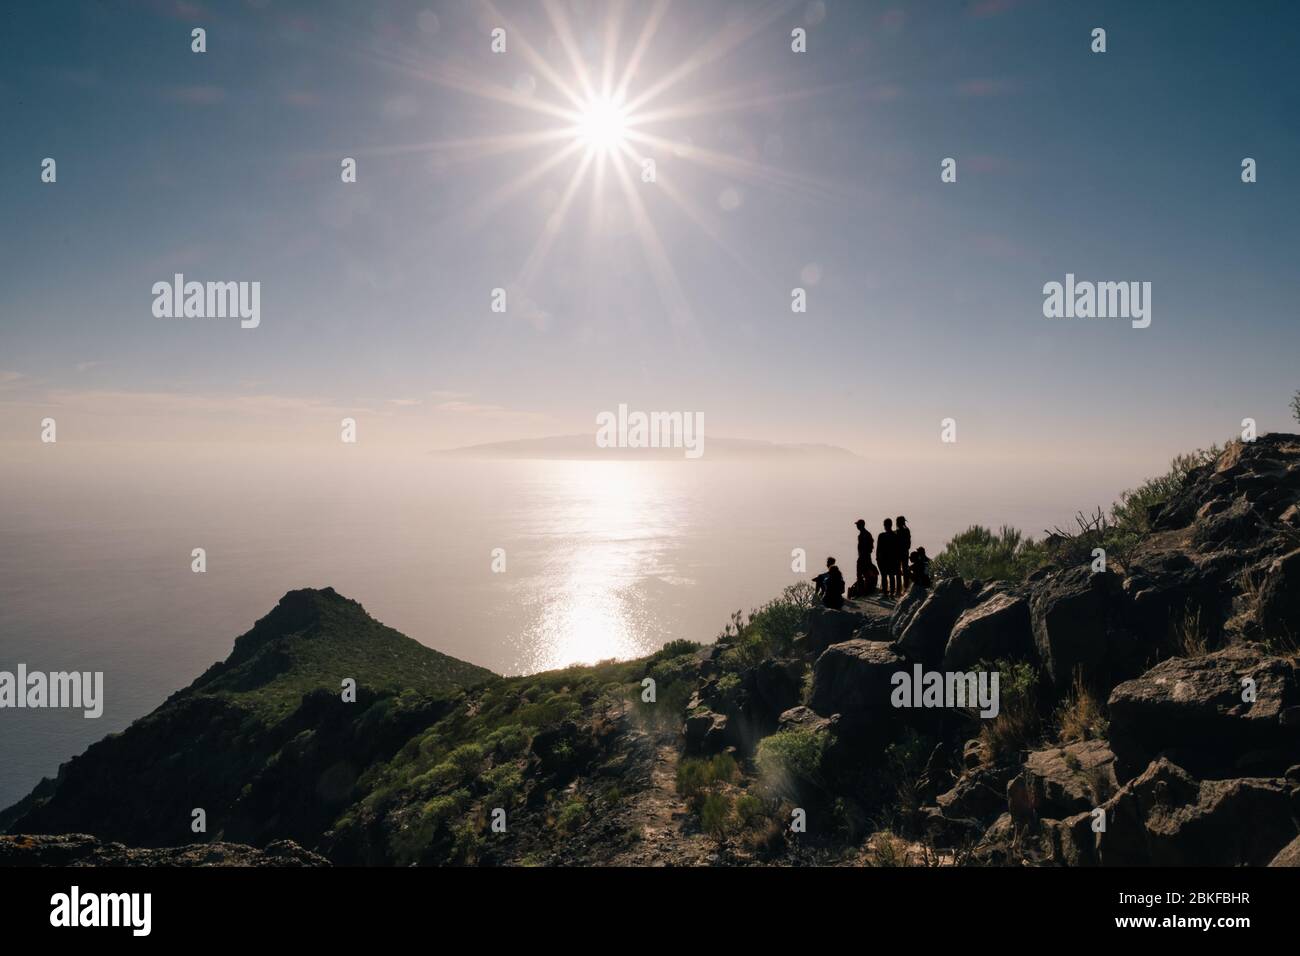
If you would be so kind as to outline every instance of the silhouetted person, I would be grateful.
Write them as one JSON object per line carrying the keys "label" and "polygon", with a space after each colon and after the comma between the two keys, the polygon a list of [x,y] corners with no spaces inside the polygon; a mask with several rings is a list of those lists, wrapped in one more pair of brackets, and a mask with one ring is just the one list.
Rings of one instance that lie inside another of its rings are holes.
{"label": "silhouetted person", "polygon": [[877,563],[880,571],[882,593],[889,595],[897,594],[899,589],[899,571],[900,557],[897,547],[897,536],[892,529],[892,519],[886,518],[883,522],[884,529],[878,538],[876,544]]}
{"label": "silhouetted person", "polygon": [[931,579],[929,575],[929,560],[926,555],[924,547],[918,547],[911,555],[910,579],[920,588],[927,589],[931,583]]}
{"label": "silhouetted person", "polygon": [[837,565],[834,557],[827,557],[827,571],[814,577],[816,593],[821,599],[824,606],[831,608],[841,608],[844,602],[845,582],[841,572]]}
{"label": "silhouetted person", "polygon": [[899,556],[900,570],[902,576],[901,589],[904,593],[911,582],[911,575],[908,565],[908,557],[911,551],[911,534],[904,516],[898,516],[896,520],[897,552]]}
{"label": "silhouetted person", "polygon": [[868,531],[864,519],[858,519],[855,523],[858,530],[857,547],[856,579],[855,587],[850,589],[850,596],[861,597],[871,594],[876,588],[878,573],[872,562],[872,554],[874,543],[872,534]]}

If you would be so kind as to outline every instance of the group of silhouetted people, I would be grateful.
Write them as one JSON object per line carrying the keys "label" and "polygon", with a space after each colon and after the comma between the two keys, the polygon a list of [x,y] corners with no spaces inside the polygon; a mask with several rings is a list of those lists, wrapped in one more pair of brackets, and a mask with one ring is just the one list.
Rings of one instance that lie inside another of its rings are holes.
{"label": "group of silhouetted people", "polygon": [[[899,515],[896,520],[886,518],[883,522],[883,532],[874,540],[862,518],[854,523],[858,530],[856,580],[846,591],[849,598],[865,597],[879,590],[884,596],[897,597],[914,585],[924,589],[930,587],[929,560],[923,547],[911,551],[911,532],[905,517]],[[842,608],[846,593],[845,581],[834,557],[828,557],[827,571],[814,577],[817,596],[826,607]],[[875,555],[874,565],[872,560],[873,548]]]}

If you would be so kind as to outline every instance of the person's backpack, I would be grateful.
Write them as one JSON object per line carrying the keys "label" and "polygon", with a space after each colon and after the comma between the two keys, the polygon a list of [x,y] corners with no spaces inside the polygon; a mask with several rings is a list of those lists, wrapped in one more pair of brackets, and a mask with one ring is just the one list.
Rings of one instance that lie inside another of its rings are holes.
{"label": "person's backpack", "polygon": [[867,565],[860,581],[856,581],[849,587],[848,598],[855,599],[870,595],[877,589],[878,573],[874,565]]}

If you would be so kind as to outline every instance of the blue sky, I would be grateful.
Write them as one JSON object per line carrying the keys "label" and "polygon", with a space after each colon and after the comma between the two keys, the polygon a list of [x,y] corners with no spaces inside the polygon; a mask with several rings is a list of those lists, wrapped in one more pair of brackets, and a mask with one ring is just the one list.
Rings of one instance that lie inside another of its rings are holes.
{"label": "blue sky", "polygon": [[[568,85],[576,79],[559,30],[537,2],[451,3],[199,2],[59,3],[8,9],[0,42],[0,258],[0,440],[31,440],[40,415],[59,411],[81,435],[118,440],[335,440],[339,414],[354,414],[386,441],[421,448],[591,429],[597,411],[629,406],[703,411],[712,433],[924,454],[938,450],[939,419],[952,416],[972,454],[1152,460],[1232,435],[1248,415],[1264,430],[1286,428],[1300,350],[1295,254],[1300,245],[1300,74],[1294,47],[1300,12],[1294,3],[1054,3],[1047,0],[902,3],[673,3],[667,7],[628,86],[631,99],[694,60],[702,61],[645,108],[679,112],[641,128],[677,147],[637,145],[656,160],[661,183],[632,182],[669,269],[655,266],[618,179],[584,180],[535,276],[519,277],[578,168],[581,151],[548,168],[495,209],[488,197],[549,162],[566,140],[496,154],[452,144],[564,126],[510,97],[566,105],[524,43]],[[262,324],[154,318],[150,287],[177,271],[192,279],[261,281]],[[1043,283],[1078,278],[1152,282],[1153,324],[1141,331],[1120,320],[1043,318]],[[583,62],[599,74],[613,3],[558,3]],[[612,64],[620,75],[655,3],[625,3]],[[508,53],[491,53],[489,31],[507,23]],[[358,183],[340,183],[341,157],[358,158]],[[791,287],[808,288],[808,313],[790,313]],[[488,309],[494,287],[511,292],[507,315]],[[790,52],[791,28],[808,29],[808,53]],[[208,53],[190,52],[192,27],[207,29]],[[40,183],[40,161],[57,159],[58,183]],[[1260,181],[1242,184],[1240,161],[1256,158]],[[958,160],[958,182],[940,183],[942,158]],[[1089,51],[1091,29],[1107,29],[1107,53]]]}

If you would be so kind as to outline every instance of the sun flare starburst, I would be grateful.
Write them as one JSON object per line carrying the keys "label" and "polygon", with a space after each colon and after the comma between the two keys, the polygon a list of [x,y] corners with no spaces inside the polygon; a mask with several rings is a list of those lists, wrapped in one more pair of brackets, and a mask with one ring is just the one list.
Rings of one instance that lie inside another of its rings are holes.
{"label": "sun flare starburst", "polygon": [[611,153],[622,149],[626,143],[629,130],[627,113],[622,103],[613,97],[600,96],[588,101],[581,113],[575,132],[577,137],[587,148],[600,153]]}
{"label": "sun flare starburst", "polygon": [[671,0],[654,0],[635,34],[623,32],[628,7],[614,2],[604,24],[582,23],[577,31],[559,0],[541,0],[546,22],[527,29],[502,14],[491,0],[480,0],[493,24],[500,24],[520,73],[513,86],[487,80],[457,61],[405,55],[392,56],[388,65],[426,81],[529,114],[540,122],[523,129],[507,120],[490,135],[381,149],[385,152],[426,151],[436,154],[440,168],[516,153],[540,153],[521,162],[522,169],[465,209],[466,220],[476,226],[568,168],[567,183],[546,186],[545,194],[556,198],[514,282],[525,293],[545,273],[550,252],[569,226],[574,207],[587,203],[590,239],[608,224],[631,224],[670,324],[691,325],[694,317],[661,233],[662,217],[674,213],[704,234],[753,277],[761,273],[725,240],[722,215],[736,208],[713,198],[736,195],[737,183],[830,200],[840,188],[785,172],[754,158],[752,149],[729,152],[696,141],[684,124],[818,95],[823,89],[763,91],[762,85],[691,92],[689,79],[749,42],[796,6],[796,0],[778,0],[742,16],[728,17],[720,28],[689,52],[668,58],[654,44]]}

